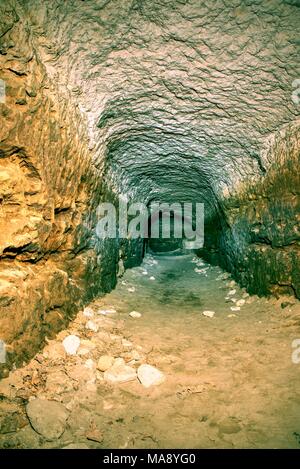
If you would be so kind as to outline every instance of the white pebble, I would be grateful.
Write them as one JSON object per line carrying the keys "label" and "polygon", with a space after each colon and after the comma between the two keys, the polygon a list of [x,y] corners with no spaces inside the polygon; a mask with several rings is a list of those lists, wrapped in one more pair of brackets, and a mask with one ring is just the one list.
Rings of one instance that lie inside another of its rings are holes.
{"label": "white pebble", "polygon": [[96,368],[96,366],[95,362],[91,359],[87,359],[84,365],[87,368],[91,370],[95,368]]}
{"label": "white pebble", "polygon": [[97,311],[98,314],[105,315],[116,314],[117,312],[114,308],[111,308],[107,309],[101,309]]}
{"label": "white pebble", "polygon": [[152,366],[147,364],[144,364],[138,367],[137,374],[138,378],[142,385],[147,388],[151,386],[156,385],[162,384],[165,380],[165,376],[164,375],[161,371],[156,368]]}
{"label": "white pebble", "polygon": [[212,318],[215,314],[215,313],[214,311],[206,310],[201,313],[205,316]]}
{"label": "white pebble", "polygon": [[80,338],[74,335],[68,335],[63,341],[63,346],[65,350],[68,355],[76,355],[76,353],[80,345]]}
{"label": "white pebble", "polygon": [[89,317],[90,317],[90,318],[94,316],[94,312],[93,311],[90,307],[86,307],[85,309],[84,307],[83,314],[84,316]]}
{"label": "white pebble", "polygon": [[131,293],[135,292],[135,287],[130,287],[127,289],[129,293],[130,291]]}
{"label": "white pebble", "polygon": [[243,306],[245,303],[245,299],[241,299],[236,302],[236,306]]}
{"label": "white pebble", "polygon": [[97,323],[96,325],[93,321],[89,320],[86,324],[86,329],[88,329],[94,332],[98,332],[99,327],[98,329]]}
{"label": "white pebble", "polygon": [[136,311],[133,311],[129,313],[129,316],[133,318],[141,318],[142,316],[142,314]]}
{"label": "white pebble", "polygon": [[229,296],[231,296],[235,294],[236,293],[236,289],[232,289],[234,290],[230,290],[228,293]]}
{"label": "white pebble", "polygon": [[133,346],[132,342],[130,342],[130,341],[126,339],[122,339],[122,346],[127,348],[128,346],[129,348]]}
{"label": "white pebble", "polygon": [[195,269],[194,267],[194,271],[197,273],[206,273],[208,269],[206,268],[204,268],[200,269],[196,267]]}
{"label": "white pebble", "polygon": [[232,311],[239,311],[240,309],[240,307],[238,306],[234,306],[230,308]]}

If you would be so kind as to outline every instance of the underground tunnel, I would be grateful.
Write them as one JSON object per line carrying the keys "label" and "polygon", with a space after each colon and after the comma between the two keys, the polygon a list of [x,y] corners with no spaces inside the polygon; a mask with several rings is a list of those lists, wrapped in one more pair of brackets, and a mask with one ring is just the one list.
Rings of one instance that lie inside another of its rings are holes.
{"label": "underground tunnel", "polygon": [[[300,4],[298,0],[85,0],[0,0],[0,448],[128,448],[300,448],[300,254],[299,175],[300,125],[300,71],[299,62]],[[148,210],[151,204],[191,208],[190,217],[156,211],[157,237]],[[121,233],[121,206],[124,202],[136,231],[147,226],[147,236]],[[100,236],[99,222],[112,206],[112,235]],[[196,206],[202,207],[201,242],[195,243],[187,231],[197,235]],[[170,224],[169,236],[161,235],[165,222]]]}

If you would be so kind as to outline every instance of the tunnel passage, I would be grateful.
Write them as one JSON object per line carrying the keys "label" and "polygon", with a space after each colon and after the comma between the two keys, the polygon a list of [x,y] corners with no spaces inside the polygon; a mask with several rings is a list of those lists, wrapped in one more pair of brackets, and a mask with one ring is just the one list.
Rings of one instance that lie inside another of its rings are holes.
{"label": "tunnel passage", "polygon": [[6,83],[6,100],[0,103],[1,120],[0,157],[1,195],[0,271],[1,287],[0,337],[7,345],[8,361],[3,370],[30,357],[44,341],[62,327],[83,304],[114,287],[123,269],[139,263],[144,253],[143,242],[127,239],[100,240],[96,235],[97,207],[101,201],[117,202],[120,193],[132,201],[197,201],[205,204],[205,245],[198,254],[226,268],[248,291],[262,295],[287,293],[299,297],[299,107],[293,82],[299,78],[299,40],[300,10],[296,1],[219,1],[175,0],[171,2],[142,0],[71,2],[59,0],[8,0],[0,2],[1,18],[0,50],[1,78]]}
{"label": "tunnel passage", "polygon": [[[148,252],[157,254],[162,253],[175,252],[179,252],[183,251],[184,247],[182,233],[181,229],[181,236],[176,236],[176,229],[175,225],[176,221],[176,213],[174,216],[174,212],[170,212],[172,213],[165,214],[165,219],[163,213],[154,214],[154,216],[150,216],[148,220],[148,228],[149,238],[145,241],[146,249]],[[169,228],[169,236],[164,236],[163,229],[163,225],[165,222]],[[181,213],[180,222],[182,225],[182,215]]]}

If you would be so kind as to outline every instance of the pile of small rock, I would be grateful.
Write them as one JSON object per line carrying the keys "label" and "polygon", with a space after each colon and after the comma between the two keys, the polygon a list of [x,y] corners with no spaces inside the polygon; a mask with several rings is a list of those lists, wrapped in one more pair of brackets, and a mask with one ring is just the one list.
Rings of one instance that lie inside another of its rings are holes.
{"label": "pile of small rock", "polygon": [[[48,340],[44,350],[33,358],[25,367],[12,371],[8,377],[0,382],[0,435],[9,432],[16,432],[30,423],[32,428],[40,435],[48,441],[59,439],[63,433],[67,423],[69,412],[73,407],[77,394],[97,392],[98,386],[110,386],[136,380],[145,388],[163,383],[165,379],[164,373],[147,363],[141,346],[133,344],[130,340],[122,335],[124,321],[119,319],[117,311],[113,307],[99,308],[96,303],[82,310],[65,331],[60,332],[54,340]],[[134,312],[129,315],[133,318],[140,318],[142,313]]]}
{"label": "pile of small rock", "polygon": [[[250,296],[245,289],[240,289],[235,281],[230,279],[231,275],[227,272],[223,272],[215,279],[218,281],[222,281],[226,282],[225,287],[230,289],[225,298],[225,303],[233,303],[233,305],[229,307],[231,311],[234,312],[240,311],[242,306],[243,306],[247,303],[251,303],[255,298]],[[215,311],[206,310],[201,313],[207,317],[212,318],[216,315]],[[196,257],[191,261],[197,265],[204,265],[198,262]],[[238,295],[238,289],[239,289],[242,297],[239,299],[235,297]],[[228,314],[228,317],[234,317],[237,315],[230,313],[232,314]],[[195,268],[194,270],[199,273],[201,269]],[[223,286],[219,288],[224,288]]]}

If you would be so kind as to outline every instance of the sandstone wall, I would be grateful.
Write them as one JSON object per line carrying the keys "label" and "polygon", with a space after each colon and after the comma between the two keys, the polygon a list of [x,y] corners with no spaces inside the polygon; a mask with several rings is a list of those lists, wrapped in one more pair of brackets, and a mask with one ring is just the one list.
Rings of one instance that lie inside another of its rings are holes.
{"label": "sandstone wall", "polygon": [[300,147],[300,121],[296,122],[285,127],[270,137],[266,143],[261,155],[262,159],[266,161],[271,161],[271,165],[266,175],[243,184],[236,188],[235,194],[221,201],[221,214],[219,219],[214,218],[207,224],[206,244],[203,253],[207,258],[214,262],[220,263],[234,274],[235,278],[252,293],[256,293],[260,295],[281,294],[294,295],[300,299],[300,175],[299,171]]}
{"label": "sandstone wall", "polygon": [[[97,204],[101,195],[99,171],[91,165],[91,155],[86,134],[86,124],[73,103],[70,96],[60,94],[55,83],[50,81],[37,53],[30,23],[21,5],[15,1],[0,3],[1,30],[0,35],[0,78],[6,82],[6,103],[0,105],[1,122],[0,135],[0,339],[5,341],[9,367],[15,362],[19,364],[40,348],[45,336],[50,337],[71,318],[82,304],[90,299],[96,292],[107,291],[116,283],[117,251],[112,250],[105,263],[101,263],[104,246],[95,246],[93,206]],[[4,364],[1,372],[5,372]]]}

